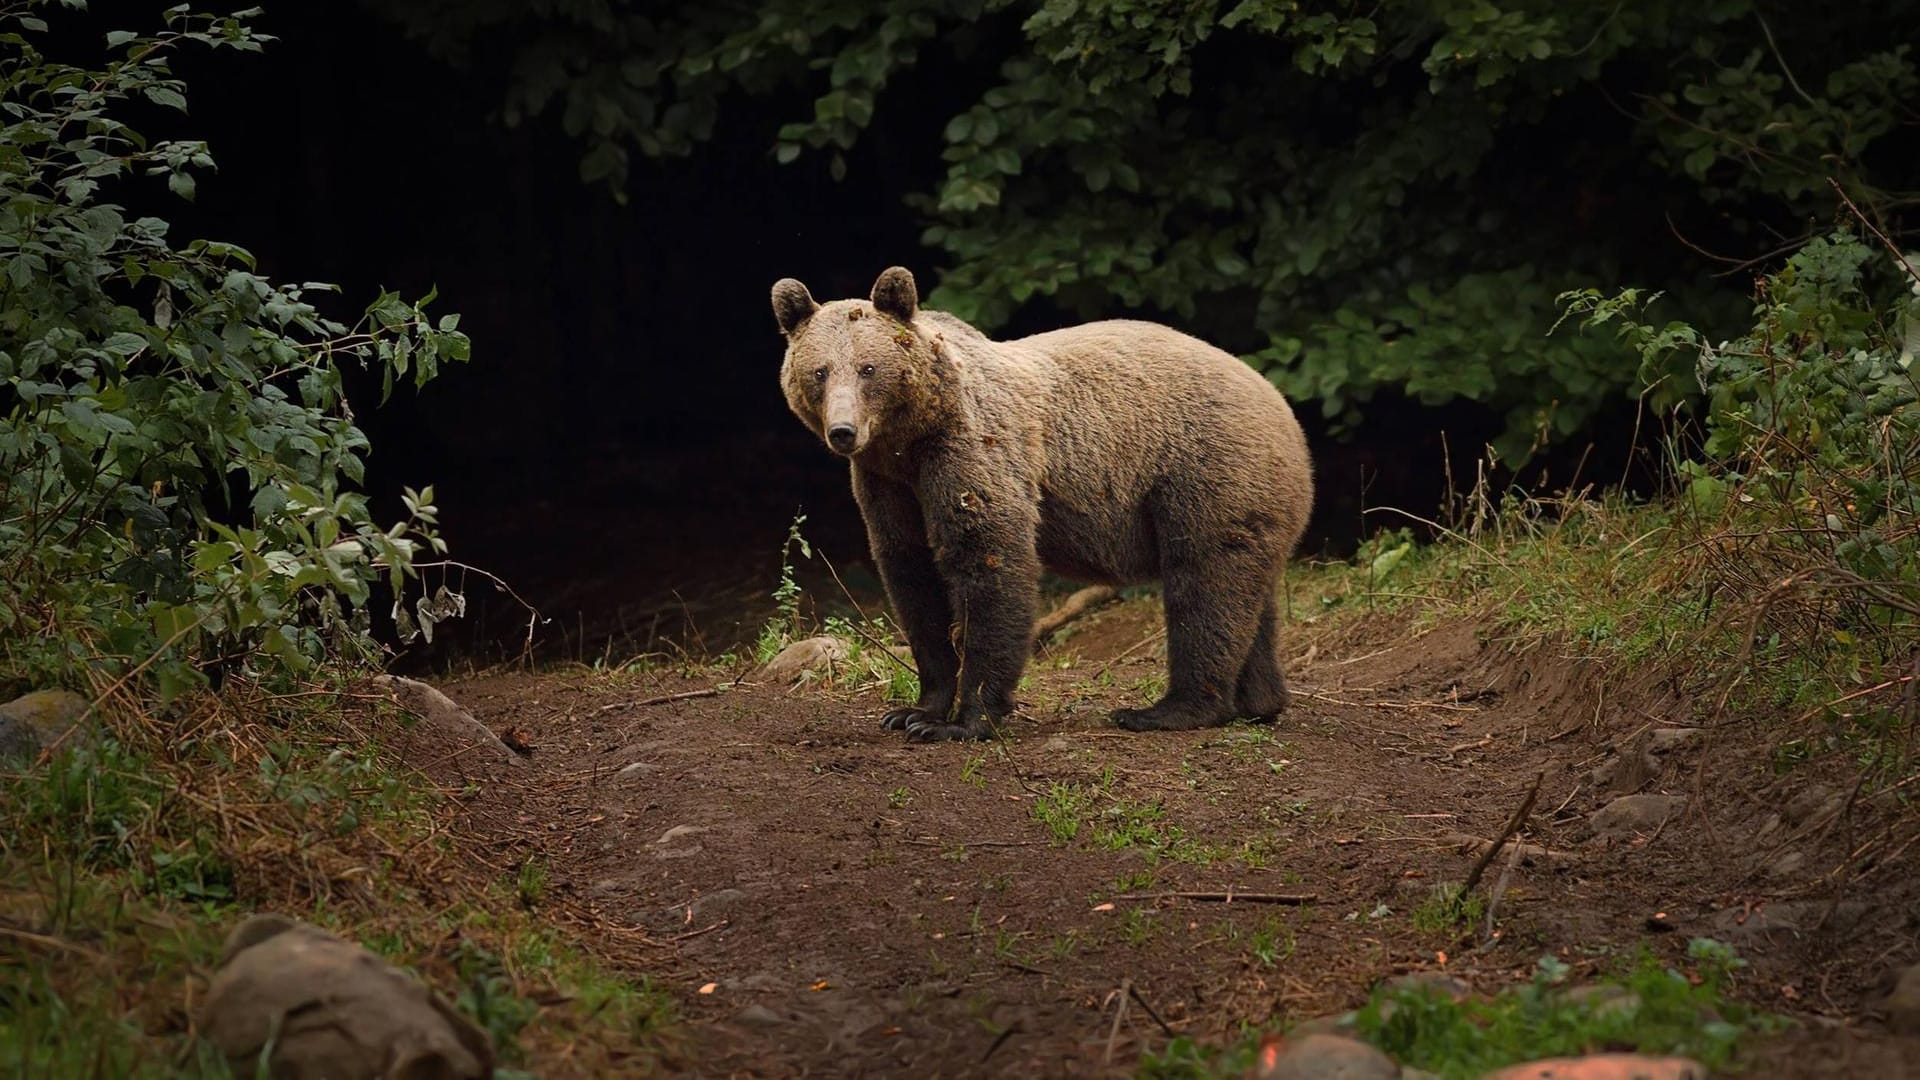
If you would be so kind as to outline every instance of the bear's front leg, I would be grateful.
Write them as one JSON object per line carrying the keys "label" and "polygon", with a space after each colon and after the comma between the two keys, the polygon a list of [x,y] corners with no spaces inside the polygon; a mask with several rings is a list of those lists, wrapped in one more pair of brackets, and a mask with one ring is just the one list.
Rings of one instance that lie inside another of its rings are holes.
{"label": "bear's front leg", "polygon": [[993,738],[998,724],[1015,710],[1014,694],[1030,656],[1040,569],[1033,525],[1026,515],[1009,512],[995,513],[969,489],[954,500],[959,513],[942,522],[930,506],[927,526],[940,554],[939,567],[947,585],[959,663],[959,697],[950,717],[923,716],[906,724],[909,741],[924,742]]}
{"label": "bear's front leg", "polygon": [[916,704],[890,709],[882,718],[883,729],[905,731],[911,723],[929,718],[946,718],[951,713],[958,688],[959,659],[949,631],[952,621],[946,584],[938,571],[925,531],[924,516],[912,489],[903,483],[868,473],[856,463],[853,469],[854,492],[868,531],[870,549],[895,617],[908,639],[921,687]]}

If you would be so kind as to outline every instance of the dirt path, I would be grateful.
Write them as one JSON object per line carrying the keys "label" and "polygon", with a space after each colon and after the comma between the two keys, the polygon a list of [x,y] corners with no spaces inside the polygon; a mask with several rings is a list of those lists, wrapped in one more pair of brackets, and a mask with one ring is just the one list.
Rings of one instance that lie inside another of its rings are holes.
{"label": "dirt path", "polygon": [[[1172,735],[1129,736],[1106,725],[1108,710],[1150,696],[1164,661],[1151,643],[1157,611],[1134,602],[1091,617],[1037,663],[1010,738],[1000,745],[907,746],[875,723],[883,707],[877,690],[745,688],[642,705],[633,702],[713,688],[716,676],[484,675],[445,688],[492,728],[521,727],[537,748],[532,761],[472,795],[474,814],[538,833],[553,888],[660,943],[657,975],[678,990],[694,1037],[688,1072],[716,1076],[1121,1076],[1170,1033],[1222,1038],[1242,1024],[1321,1015],[1355,1004],[1383,976],[1444,969],[1488,990],[1526,977],[1543,951],[1588,971],[1636,945],[1676,954],[1694,934],[1727,939],[1752,961],[1746,991],[1771,1005],[1813,1015],[1812,1027],[1769,1057],[1800,1063],[1788,1075],[1897,1075],[1920,1048],[1823,1029],[1868,1011],[1879,971],[1914,952],[1903,912],[1912,883],[1874,884],[1872,905],[1829,909],[1833,893],[1804,887],[1841,839],[1798,843],[1808,872],[1792,880],[1750,876],[1783,848],[1755,838],[1765,817],[1796,792],[1748,792],[1697,777],[1695,735],[1673,736],[1640,790],[1688,796],[1701,812],[1593,844],[1586,819],[1608,800],[1591,775],[1620,740],[1685,721],[1674,687],[1629,687],[1577,661],[1517,661],[1461,625],[1419,633],[1384,618],[1320,641],[1298,636],[1297,707],[1277,725]],[[1528,840],[1569,856],[1515,867],[1495,942],[1414,918],[1435,883],[1462,878],[1473,858],[1458,838],[1495,836],[1539,774],[1545,775]],[[1130,895],[1225,891],[1310,895],[1298,906]],[[1800,831],[1792,817],[1774,826],[1775,841]],[[1138,992],[1116,1024],[1120,987]]]}

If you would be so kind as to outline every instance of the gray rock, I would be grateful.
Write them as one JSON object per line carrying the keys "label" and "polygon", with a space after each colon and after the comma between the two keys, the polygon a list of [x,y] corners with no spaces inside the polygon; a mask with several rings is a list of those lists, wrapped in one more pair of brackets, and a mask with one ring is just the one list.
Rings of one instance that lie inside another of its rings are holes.
{"label": "gray rock", "polygon": [[1650,834],[1670,818],[1680,813],[1685,805],[1685,797],[1654,794],[1635,794],[1616,798],[1590,816],[1588,824],[1594,836],[1605,839],[1624,839],[1637,834]]}
{"label": "gray rock", "polygon": [[1589,984],[1569,988],[1563,992],[1563,997],[1570,1002],[1587,1006],[1595,1016],[1608,1017],[1619,1015],[1630,1015],[1640,1009],[1641,1001],[1639,996],[1623,986],[1607,984]]}
{"label": "gray rock", "polygon": [[1782,811],[1787,823],[1797,826],[1838,813],[1846,803],[1848,791],[1821,784],[1811,784],[1787,802]]}
{"label": "gray rock", "polygon": [[668,829],[653,842],[658,845],[664,845],[683,838],[695,836],[711,831],[709,827],[697,825],[679,825]]}
{"label": "gray rock", "polygon": [[1350,1011],[1342,1013],[1315,1017],[1299,1022],[1287,1030],[1287,1037],[1291,1039],[1300,1039],[1310,1035],[1320,1034],[1345,1036],[1353,1033],[1357,1025],[1357,1012]]}
{"label": "gray rock", "polygon": [[1599,792],[1609,794],[1629,794],[1637,791],[1660,773],[1660,765],[1651,752],[1636,746],[1598,766],[1589,773],[1589,780]]}
{"label": "gray rock", "polygon": [[792,642],[755,672],[756,678],[769,682],[786,683],[794,681],[807,672],[828,667],[847,659],[849,652],[847,645],[839,639],[829,636],[818,636]]}
{"label": "gray rock", "polygon": [[1388,991],[1411,990],[1427,991],[1456,1001],[1462,1001],[1471,995],[1472,987],[1463,979],[1445,972],[1427,971],[1417,971],[1392,977],[1381,982],[1380,987]]}
{"label": "gray rock", "polygon": [[1886,1002],[1887,1022],[1890,1032],[1905,1036],[1920,1036],[1920,963],[1906,969],[1900,976]]}
{"label": "gray rock", "polygon": [[226,1058],[236,1075],[254,1075],[257,1066],[282,1077],[433,1077],[442,1080],[480,1080],[493,1074],[494,1054],[487,1035],[420,980],[391,965],[359,945],[280,915],[250,917],[230,934],[219,967],[209,985],[197,1019],[200,1032]]}
{"label": "gray rock", "polygon": [[86,698],[67,690],[33,691],[0,706],[0,761],[31,758],[58,741],[63,746],[81,746],[86,740],[86,733],[72,731],[90,705]]}
{"label": "gray rock", "polygon": [[1709,936],[1733,940],[1773,933],[1804,934],[1821,930],[1829,932],[1844,932],[1857,925],[1870,909],[1867,903],[1859,901],[1843,901],[1836,906],[1827,901],[1786,901],[1753,908],[1728,908],[1715,913],[1708,921]]}
{"label": "gray rock", "polygon": [[1255,1076],[1260,1080],[1400,1080],[1400,1066],[1382,1052],[1358,1040],[1327,1034],[1311,1034],[1301,1038],[1280,1040],[1271,1061],[1263,1061],[1256,1065]]}
{"label": "gray rock", "polygon": [[663,766],[647,762],[633,762],[617,770],[616,777],[641,776],[651,775],[660,772]]}
{"label": "gray rock", "polygon": [[725,888],[706,893],[693,900],[690,905],[691,914],[694,921],[704,923],[718,918],[728,913],[742,901],[747,899],[749,894],[744,890],[736,888]]}
{"label": "gray rock", "polygon": [[771,1027],[786,1024],[787,1020],[765,1006],[756,1004],[747,1006],[735,1014],[735,1021],[749,1026],[762,1027]]}
{"label": "gray rock", "polygon": [[1690,727],[1656,728],[1651,734],[1648,748],[1652,753],[1662,754],[1677,750],[1689,748],[1699,743],[1704,737],[1703,729]]}
{"label": "gray rock", "polygon": [[1770,862],[1765,871],[1769,878],[1776,880],[1791,880],[1801,875],[1806,867],[1807,859],[1803,852],[1788,851],[1781,854]]}
{"label": "gray rock", "polygon": [[392,692],[398,705],[416,717],[421,724],[430,726],[449,738],[467,743],[469,748],[478,751],[487,758],[520,766],[526,763],[490,729],[433,686],[416,680],[382,674],[373,681]]}

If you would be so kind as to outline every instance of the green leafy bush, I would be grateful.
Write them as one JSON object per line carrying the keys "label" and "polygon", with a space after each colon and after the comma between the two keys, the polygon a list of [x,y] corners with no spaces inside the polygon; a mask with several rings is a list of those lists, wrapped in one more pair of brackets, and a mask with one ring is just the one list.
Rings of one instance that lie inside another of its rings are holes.
{"label": "green leafy bush", "polygon": [[337,649],[365,653],[369,589],[383,575],[398,598],[419,550],[441,551],[430,488],[407,497],[408,520],[382,528],[359,492],[368,444],[343,393],[343,367],[352,362],[421,384],[470,351],[453,314],[429,321],[425,305],[383,292],[351,327],[324,315],[314,299],[331,285],[277,285],[256,273],[253,256],[236,245],[206,240],[175,241],[166,220],[133,212],[112,198],[145,199],[148,176],[163,178],[174,196],[195,197],[194,172],[213,166],[204,142],[146,140],[120,118],[139,102],[185,111],[185,87],[171,72],[168,58],[189,45],[256,51],[269,39],[249,29],[246,14],[219,18],[170,9],[164,32],[107,34],[111,58],[94,67],[57,62],[35,49],[44,2],[0,8],[0,279],[0,647],[0,681],[77,681],[83,665],[117,678],[145,674],[168,696],[196,684],[209,662],[242,662],[267,670],[299,670]]}
{"label": "green leafy bush", "polygon": [[[1588,327],[1609,326],[1641,356],[1644,379],[1692,379],[1706,398],[1699,446],[1677,447],[1673,457],[1703,560],[1702,584],[1720,604],[1739,601],[1756,662],[1783,655],[1840,676],[1842,686],[1821,678],[1807,684],[1803,704],[1814,705],[1855,685],[1865,686],[1890,664],[1905,666],[1920,643],[1920,375],[1913,370],[1912,327],[1920,318],[1920,282],[1914,262],[1845,231],[1809,241],[1778,271],[1757,284],[1751,329],[1718,344],[1689,322],[1651,324],[1639,315],[1654,298],[1631,290],[1608,298],[1589,289],[1563,298]],[[1871,720],[1873,700],[1849,708],[1851,720]]]}

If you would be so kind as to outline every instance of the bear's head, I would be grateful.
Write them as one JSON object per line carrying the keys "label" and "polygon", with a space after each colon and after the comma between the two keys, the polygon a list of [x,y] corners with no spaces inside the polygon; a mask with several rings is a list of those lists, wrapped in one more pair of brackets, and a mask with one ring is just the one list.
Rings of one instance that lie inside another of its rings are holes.
{"label": "bear's head", "polygon": [[838,454],[852,458],[880,445],[898,450],[927,431],[934,420],[941,361],[937,344],[914,325],[919,301],[913,276],[904,268],[892,267],[880,274],[868,300],[849,299],[817,304],[804,284],[792,278],[781,279],[772,288],[772,307],[787,347],[781,375],[784,394],[793,413]]}

